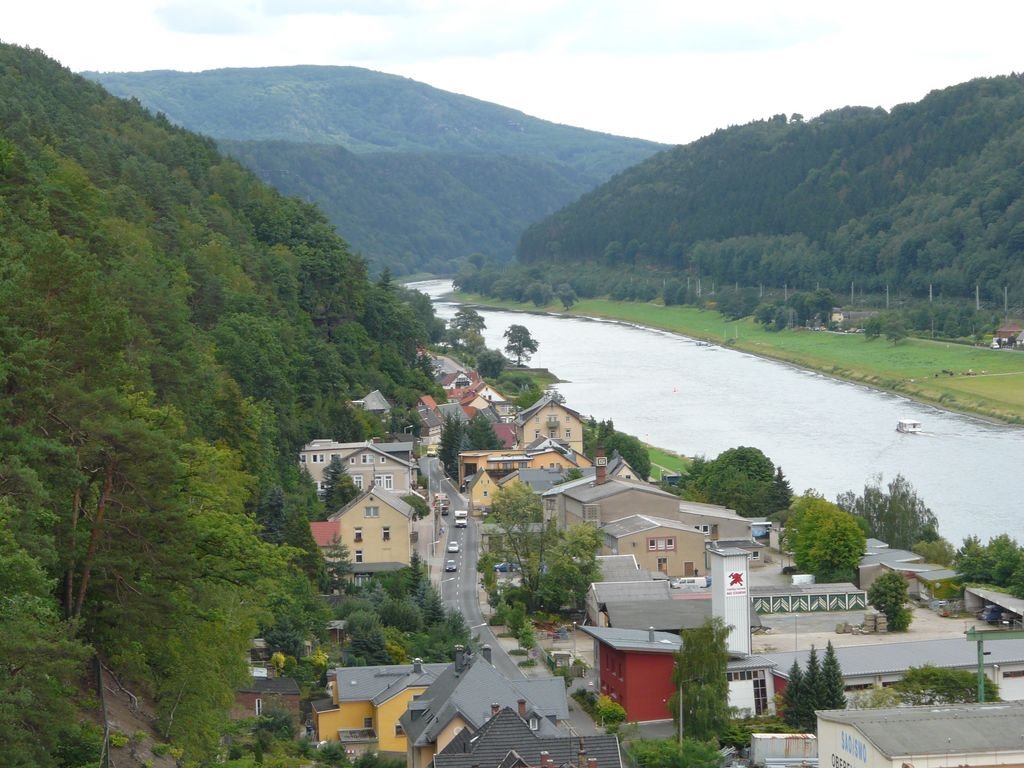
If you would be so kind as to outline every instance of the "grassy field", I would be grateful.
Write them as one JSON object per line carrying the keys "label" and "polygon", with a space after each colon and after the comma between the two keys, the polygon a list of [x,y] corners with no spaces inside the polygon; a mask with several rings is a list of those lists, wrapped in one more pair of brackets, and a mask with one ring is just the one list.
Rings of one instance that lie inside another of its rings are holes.
{"label": "grassy field", "polygon": [[648,451],[652,465],[651,475],[656,478],[661,478],[662,471],[672,474],[683,474],[690,463],[689,460],[679,455],[651,445],[647,445]]}
{"label": "grassy field", "polygon": [[[919,339],[906,339],[895,345],[881,338],[869,340],[862,334],[845,334],[799,330],[768,332],[748,319],[730,322],[717,312],[693,308],[606,300],[584,300],[563,314],[614,319],[683,334],[792,364],[879,389],[897,393],[946,408],[1008,423],[1024,424],[1024,353]],[[530,311],[558,312],[562,307],[554,305],[543,308],[480,299],[483,305]],[[463,301],[474,301],[478,297],[460,296]]]}

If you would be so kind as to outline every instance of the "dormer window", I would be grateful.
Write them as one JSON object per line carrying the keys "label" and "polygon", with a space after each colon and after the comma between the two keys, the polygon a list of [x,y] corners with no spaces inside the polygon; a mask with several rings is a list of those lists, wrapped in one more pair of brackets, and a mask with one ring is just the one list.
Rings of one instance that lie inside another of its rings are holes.
{"label": "dormer window", "polygon": [[539,729],[539,719],[532,715],[529,719],[529,726],[532,731],[535,731]]}

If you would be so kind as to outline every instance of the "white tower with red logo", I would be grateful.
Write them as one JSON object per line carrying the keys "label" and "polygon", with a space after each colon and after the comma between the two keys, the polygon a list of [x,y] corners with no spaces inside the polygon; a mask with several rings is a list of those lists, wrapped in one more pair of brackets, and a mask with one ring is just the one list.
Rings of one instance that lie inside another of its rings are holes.
{"label": "white tower with red logo", "polygon": [[750,593],[748,581],[748,561],[749,553],[739,548],[730,547],[721,549],[711,548],[707,549],[708,566],[711,574],[712,610],[713,616],[722,618],[727,625],[732,627],[727,640],[727,649],[732,654],[748,656],[751,652],[750,603]]}

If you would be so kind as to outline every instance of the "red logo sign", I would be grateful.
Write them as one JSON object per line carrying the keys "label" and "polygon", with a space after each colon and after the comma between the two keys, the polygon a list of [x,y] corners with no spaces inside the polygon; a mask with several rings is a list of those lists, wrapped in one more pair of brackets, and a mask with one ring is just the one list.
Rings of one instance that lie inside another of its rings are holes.
{"label": "red logo sign", "polygon": [[737,586],[742,587],[743,585],[744,574],[741,572],[733,572],[729,574],[730,581],[729,582],[729,586]]}

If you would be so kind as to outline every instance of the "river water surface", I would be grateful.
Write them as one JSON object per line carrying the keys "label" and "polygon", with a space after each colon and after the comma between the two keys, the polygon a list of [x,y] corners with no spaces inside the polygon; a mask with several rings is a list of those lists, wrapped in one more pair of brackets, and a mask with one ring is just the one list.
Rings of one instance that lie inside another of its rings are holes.
{"label": "river water surface", "polygon": [[[683,336],[607,321],[486,310],[479,310],[487,324],[484,335],[488,348],[504,349],[503,331],[513,324],[525,325],[540,347],[529,364],[546,368],[565,381],[557,386],[570,407],[584,415],[613,421],[616,428],[648,443],[686,455],[712,458],[730,447],[751,446],[761,449],[787,476],[796,494],[812,487],[831,500],[846,489],[862,493],[864,485],[880,473],[885,483],[901,472],[939,519],[940,533],[958,547],[966,535],[977,534],[984,540],[1003,532],[1018,538],[1020,484],[1024,471],[1024,429],[991,424],[738,351],[700,344]],[[460,306],[441,297],[451,291],[451,281],[426,281],[412,286],[434,297],[437,316],[450,319]],[[906,435],[894,431],[899,418],[922,421],[924,434]]]}

